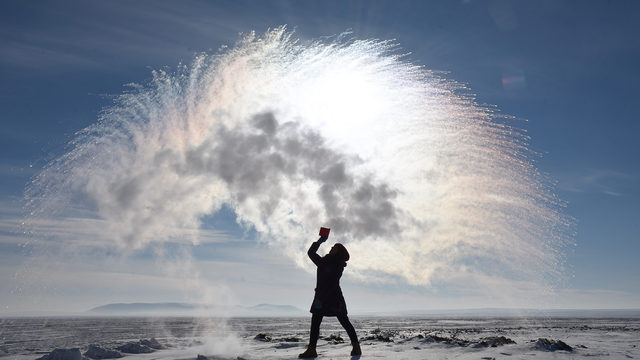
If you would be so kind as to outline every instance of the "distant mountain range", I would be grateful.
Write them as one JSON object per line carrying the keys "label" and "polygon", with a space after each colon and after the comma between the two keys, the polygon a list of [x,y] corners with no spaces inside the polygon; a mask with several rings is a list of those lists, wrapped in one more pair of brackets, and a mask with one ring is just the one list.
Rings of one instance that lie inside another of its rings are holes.
{"label": "distant mountain range", "polygon": [[103,305],[90,309],[88,313],[99,315],[161,315],[165,316],[170,315],[199,316],[205,315],[210,316],[304,316],[306,312],[294,306],[288,305],[260,304],[253,306],[233,306],[202,304],[169,302],[165,303],[116,303]]}
{"label": "distant mountain range", "polygon": [[[114,303],[96,307],[88,311],[88,314],[95,315],[124,316],[201,316],[262,317],[277,316],[288,317],[307,316],[308,312],[291,305],[260,304],[253,306],[232,306],[188,303],[168,302],[166,303]],[[387,312],[357,312],[352,314],[358,316],[390,316],[413,317],[454,318],[481,317],[583,317],[587,318],[622,317],[640,317],[640,309],[521,309],[499,308],[480,308],[476,309],[424,310],[402,310]]]}
{"label": "distant mountain range", "polygon": [[478,308],[474,309],[458,309],[436,310],[401,310],[385,313],[381,312],[371,313],[364,313],[359,315],[384,316],[430,317],[441,318],[453,318],[458,317],[463,318],[472,317],[470,318],[485,317],[496,318],[533,317],[564,317],[573,318],[577,317],[584,318],[640,318],[640,309],[528,309],[506,308]]}

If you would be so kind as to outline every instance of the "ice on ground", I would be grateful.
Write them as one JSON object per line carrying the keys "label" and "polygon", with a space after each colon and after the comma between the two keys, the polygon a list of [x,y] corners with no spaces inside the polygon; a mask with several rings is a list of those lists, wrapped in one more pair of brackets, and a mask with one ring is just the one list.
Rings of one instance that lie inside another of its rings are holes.
{"label": "ice on ground", "polygon": [[[464,319],[352,317],[352,321],[360,338],[363,354],[359,359],[475,359],[627,359],[640,358],[640,319],[537,318],[533,319],[509,318],[472,318]],[[57,354],[62,354],[63,350],[77,348],[86,355],[90,346],[98,346],[104,350],[113,350],[127,344],[135,344],[153,349],[151,353],[123,354],[125,360],[180,359],[199,360],[260,359],[293,359],[306,348],[310,318],[244,318],[220,320],[225,326],[209,328],[201,326],[203,320],[195,318],[39,318],[0,319],[0,359],[33,359],[44,358],[58,348]],[[320,359],[349,359],[351,346],[347,335],[335,318],[326,318],[321,327],[321,335],[317,349]]]}

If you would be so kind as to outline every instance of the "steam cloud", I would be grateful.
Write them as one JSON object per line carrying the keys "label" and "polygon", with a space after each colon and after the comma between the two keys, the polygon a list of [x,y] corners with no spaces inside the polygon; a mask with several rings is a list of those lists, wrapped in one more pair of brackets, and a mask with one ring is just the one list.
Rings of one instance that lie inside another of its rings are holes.
{"label": "steam cloud", "polygon": [[[324,220],[317,215],[323,213],[327,222],[332,224],[334,231],[342,236],[358,238],[389,234],[398,231],[397,215],[398,211],[392,201],[396,194],[387,184],[374,184],[371,177],[361,178],[355,176],[349,169],[358,165],[359,159],[342,154],[327,147],[320,135],[312,130],[302,131],[297,123],[288,123],[280,126],[272,113],[257,114],[250,123],[254,126],[246,133],[221,128],[218,144],[205,143],[186,153],[186,167],[178,170],[179,175],[203,174],[219,176],[228,188],[234,203],[241,208],[246,206],[260,210],[256,215],[265,223],[269,222],[268,216],[276,211],[281,203],[287,208],[296,202],[310,205],[317,201],[316,205],[298,210],[310,212],[304,217],[316,217],[318,222]],[[306,192],[286,191],[306,186],[317,188],[311,200]]]}
{"label": "steam cloud", "polygon": [[320,226],[332,227],[332,238],[347,243],[353,255],[351,271],[364,280],[382,276],[399,277],[415,285],[467,276],[506,278],[517,281],[535,281],[557,273],[570,226],[544,177],[534,169],[526,137],[487,107],[479,106],[462,86],[403,60],[391,42],[336,39],[332,41],[300,42],[282,27],[260,36],[249,34],[232,47],[213,55],[199,54],[190,66],[180,65],[174,74],[157,70],[151,83],[120,95],[115,105],[103,111],[98,123],[80,132],[66,154],[51,163],[35,178],[26,193],[33,215],[45,217],[73,206],[91,210],[101,221],[95,234],[131,250],[154,242],[197,241],[201,219],[226,205],[234,210],[241,224],[254,227],[262,239],[281,248],[298,262]]}

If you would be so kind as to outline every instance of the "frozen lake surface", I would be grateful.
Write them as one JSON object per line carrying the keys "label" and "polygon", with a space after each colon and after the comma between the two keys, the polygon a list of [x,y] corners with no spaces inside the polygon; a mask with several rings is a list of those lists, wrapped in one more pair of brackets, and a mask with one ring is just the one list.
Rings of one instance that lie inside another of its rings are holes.
{"label": "frozen lake surface", "polygon": [[[640,359],[640,318],[455,318],[351,317],[361,341],[363,354],[361,359],[608,359]],[[105,349],[115,349],[129,343],[140,344],[140,340],[156,339],[162,348],[143,354],[123,353],[125,360],[149,359],[194,359],[200,354],[212,359],[293,359],[306,348],[310,318],[246,318],[218,319],[164,317],[151,318],[101,317],[55,318],[0,318],[0,358],[5,359],[37,359],[57,348],[79,348],[84,355],[90,344],[96,344]],[[325,318],[321,327],[321,339],[318,344],[319,359],[351,359],[348,337],[335,318]],[[564,346],[558,340],[573,348],[569,350],[558,349]]]}

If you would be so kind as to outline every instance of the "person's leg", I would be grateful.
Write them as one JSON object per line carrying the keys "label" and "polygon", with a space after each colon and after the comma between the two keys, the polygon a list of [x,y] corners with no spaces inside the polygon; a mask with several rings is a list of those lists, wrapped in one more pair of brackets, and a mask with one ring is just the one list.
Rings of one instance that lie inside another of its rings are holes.
{"label": "person's leg", "polygon": [[324,316],[317,314],[314,313],[312,316],[309,345],[315,347],[317,343],[319,337],[319,333],[320,325]]}
{"label": "person's leg", "polygon": [[337,317],[340,323],[347,332],[348,335],[352,343],[353,342],[358,342],[358,339],[354,328],[347,315],[343,314],[344,315],[338,315]]}
{"label": "person's leg", "polygon": [[353,348],[350,354],[353,356],[362,354],[357,336],[354,328],[346,314],[342,314],[337,316],[340,323],[344,328],[347,332],[352,344]]}
{"label": "person's leg", "polygon": [[317,357],[316,348],[317,343],[319,336],[319,330],[320,326],[323,316],[318,314],[313,313],[312,317],[310,335],[310,339],[309,344],[305,352],[299,354],[298,358],[313,358]]}

